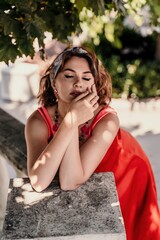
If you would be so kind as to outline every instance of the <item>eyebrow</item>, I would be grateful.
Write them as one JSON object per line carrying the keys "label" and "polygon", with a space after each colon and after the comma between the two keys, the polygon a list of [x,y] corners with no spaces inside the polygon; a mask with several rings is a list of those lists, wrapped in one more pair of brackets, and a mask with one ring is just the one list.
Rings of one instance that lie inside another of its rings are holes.
{"label": "eyebrow", "polygon": [[[70,71],[75,73],[75,71],[73,69],[67,68],[62,71]],[[91,71],[87,71],[83,72],[83,74],[89,73],[92,74]]]}

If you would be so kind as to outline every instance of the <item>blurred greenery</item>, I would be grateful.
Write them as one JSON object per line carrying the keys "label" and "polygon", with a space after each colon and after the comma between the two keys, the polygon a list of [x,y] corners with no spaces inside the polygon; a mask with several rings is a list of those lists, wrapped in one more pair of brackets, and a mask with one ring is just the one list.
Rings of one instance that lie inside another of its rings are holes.
{"label": "blurred greenery", "polygon": [[122,95],[126,97],[130,97],[133,95],[139,98],[146,98],[160,96],[160,65],[159,61],[155,58],[156,36],[153,35],[144,37],[131,30],[125,28],[120,38],[121,39],[122,47],[118,49],[105,39],[102,34],[100,43],[97,47],[93,42],[90,42],[90,46],[95,50],[97,54],[112,76],[113,82],[113,97],[121,97]]}
{"label": "blurred greenery", "polygon": [[113,80],[113,92],[115,97],[119,97],[123,94],[129,96],[133,93],[140,98],[156,96],[160,96],[160,57],[157,53],[160,42],[158,41],[160,33],[160,7],[159,0],[63,0],[25,0],[21,1],[17,0],[0,0],[0,61],[7,63],[15,61],[17,57],[29,56],[34,57],[35,51],[33,44],[36,38],[38,41],[39,47],[42,58],[45,59],[45,49],[44,40],[46,31],[52,33],[52,38],[66,43],[75,42],[76,38],[81,43],[86,43],[93,47],[101,60],[112,74]]}

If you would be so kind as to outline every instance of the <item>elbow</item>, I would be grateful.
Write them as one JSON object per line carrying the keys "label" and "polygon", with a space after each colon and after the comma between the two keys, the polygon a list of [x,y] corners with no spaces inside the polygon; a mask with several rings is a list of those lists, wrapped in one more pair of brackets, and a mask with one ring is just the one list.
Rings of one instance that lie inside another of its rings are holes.
{"label": "elbow", "polygon": [[39,193],[40,193],[44,190],[46,189],[41,187],[43,186],[32,184],[31,185],[34,191],[38,192]]}
{"label": "elbow", "polygon": [[31,187],[32,185],[33,190],[40,193],[41,192],[47,188],[49,184],[42,182],[37,179],[37,176],[29,176]]}
{"label": "elbow", "polygon": [[61,190],[66,191],[71,191],[76,189],[81,185],[72,185],[60,184],[60,186]]}
{"label": "elbow", "polygon": [[74,190],[77,188],[78,188],[78,184],[75,183],[75,180],[74,182],[72,178],[72,180],[64,177],[64,175],[62,178],[61,173],[59,178],[60,184],[60,186],[61,190],[65,191]]}
{"label": "elbow", "polygon": [[65,191],[74,190],[75,190],[83,184],[84,182],[79,183],[64,181],[65,180],[61,181],[60,179],[60,188]]}
{"label": "elbow", "polygon": [[33,190],[39,193],[46,189],[47,187],[42,186],[40,183],[33,183],[30,178],[31,187],[32,185]]}
{"label": "elbow", "polygon": [[39,193],[40,193],[46,189],[49,185],[51,183],[52,179],[50,177],[49,179],[47,178],[44,179],[43,175],[40,173],[39,173],[33,169],[29,169],[31,170],[28,169],[28,176],[33,190]]}
{"label": "elbow", "polygon": [[87,181],[88,178],[83,177],[83,180],[82,177],[80,178],[75,178],[71,177],[73,178],[64,177],[64,174],[63,177],[60,173],[59,178],[60,184],[60,188],[65,191],[74,190],[75,190]]}

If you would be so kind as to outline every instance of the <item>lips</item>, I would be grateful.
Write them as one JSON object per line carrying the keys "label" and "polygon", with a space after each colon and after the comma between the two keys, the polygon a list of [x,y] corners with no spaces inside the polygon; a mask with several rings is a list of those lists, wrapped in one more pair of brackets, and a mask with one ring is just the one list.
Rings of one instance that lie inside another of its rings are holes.
{"label": "lips", "polygon": [[82,93],[79,91],[73,91],[69,94],[72,95],[74,97],[76,97],[80,95]]}

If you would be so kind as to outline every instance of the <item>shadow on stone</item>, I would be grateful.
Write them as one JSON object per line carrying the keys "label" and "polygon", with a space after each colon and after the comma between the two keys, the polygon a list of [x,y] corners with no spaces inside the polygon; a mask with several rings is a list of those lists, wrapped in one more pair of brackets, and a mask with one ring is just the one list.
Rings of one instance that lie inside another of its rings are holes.
{"label": "shadow on stone", "polygon": [[97,239],[125,239],[125,230],[122,221],[122,217],[118,200],[113,173],[100,173],[98,174],[94,174],[87,182],[77,189],[73,191],[64,191],[60,189],[58,180],[53,181],[49,187],[44,191],[40,193],[33,191],[28,178],[20,178],[12,179],[10,182],[6,213],[3,230],[3,235],[2,239],[37,239],[41,238],[54,239],[86,239],[94,239],[98,237]]}

